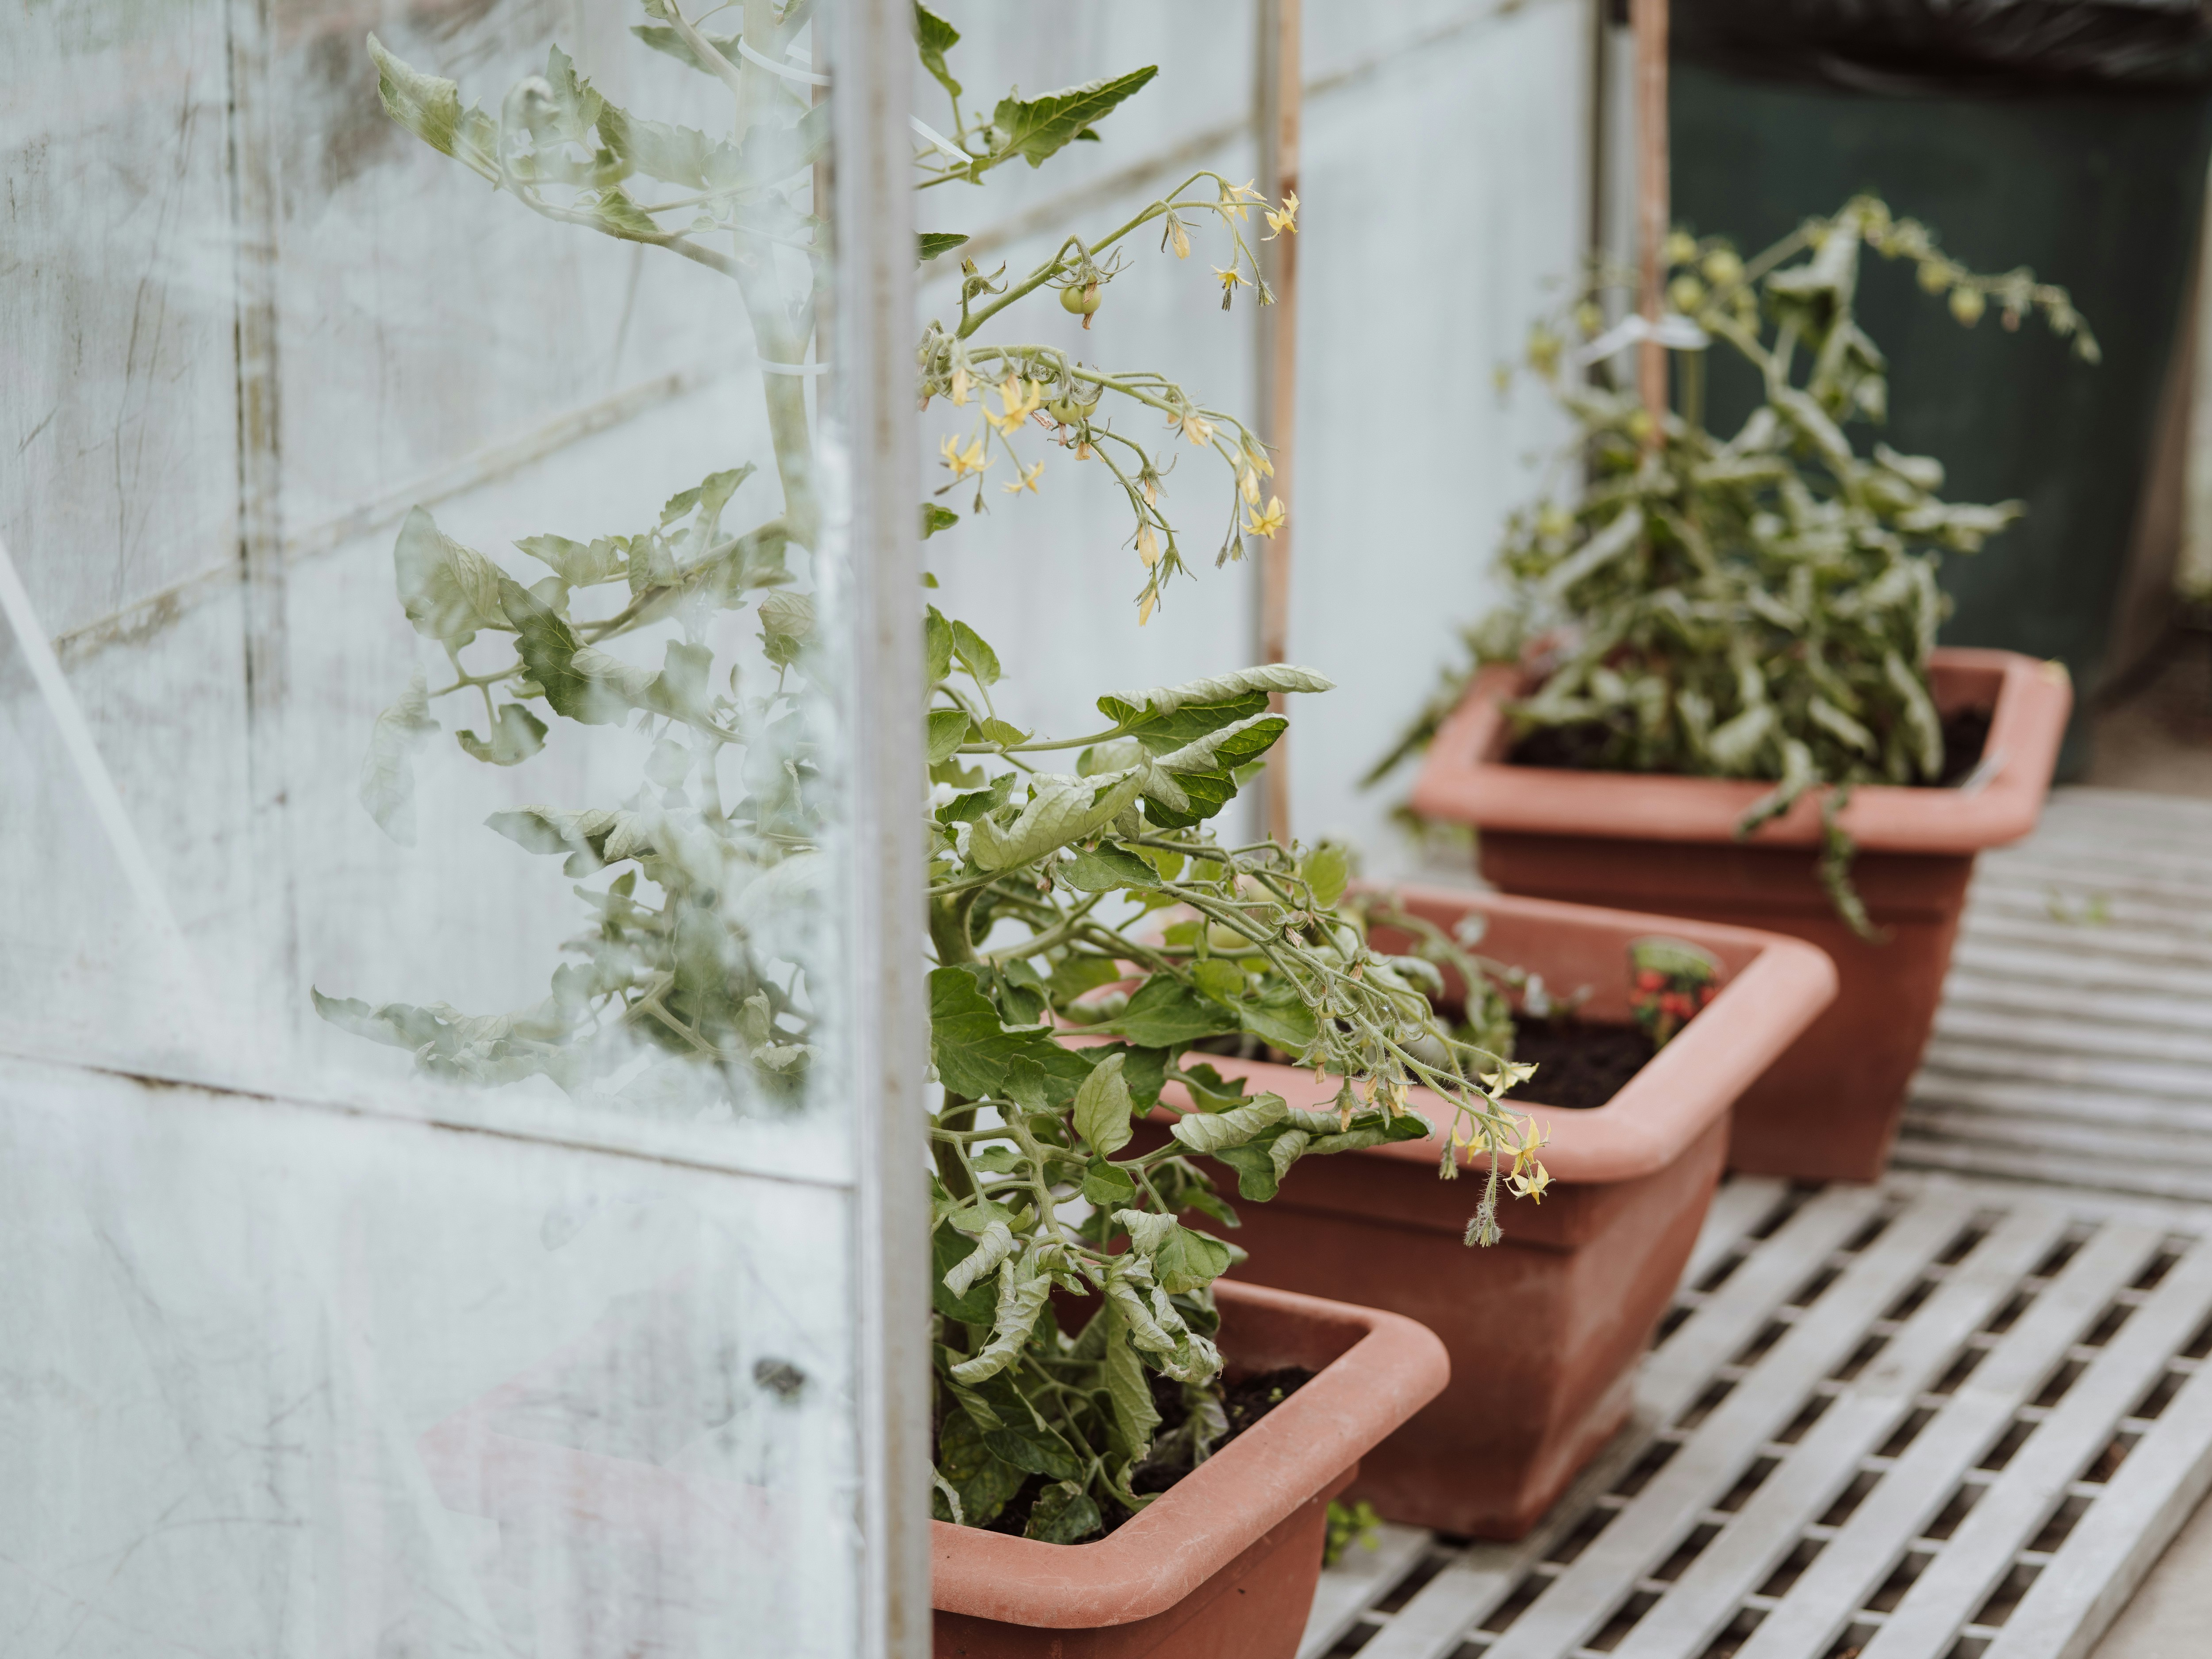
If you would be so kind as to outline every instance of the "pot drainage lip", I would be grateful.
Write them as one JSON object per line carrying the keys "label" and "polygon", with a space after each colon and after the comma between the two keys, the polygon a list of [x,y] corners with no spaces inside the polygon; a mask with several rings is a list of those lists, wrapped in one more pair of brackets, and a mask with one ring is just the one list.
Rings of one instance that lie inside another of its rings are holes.
{"label": "pot drainage lip", "polygon": [[1299,1659],[2063,1659],[2097,1635],[2212,1481],[2212,1206],[1907,1170],[1872,1187],[1804,1188],[1739,1176],[1721,1187],[1676,1299],[1639,1374],[1633,1418],[1528,1537],[1512,1545],[1474,1543],[1390,1525],[1322,1576]]}

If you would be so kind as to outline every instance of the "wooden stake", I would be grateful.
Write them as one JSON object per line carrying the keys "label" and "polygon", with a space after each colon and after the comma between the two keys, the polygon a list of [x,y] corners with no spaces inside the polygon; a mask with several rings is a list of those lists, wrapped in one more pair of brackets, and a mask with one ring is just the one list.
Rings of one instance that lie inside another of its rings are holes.
{"label": "wooden stake", "polygon": [[[1266,664],[1288,661],[1294,497],[1292,489],[1296,389],[1297,236],[1287,232],[1259,245],[1262,274],[1274,303],[1257,309],[1256,403],[1275,473],[1262,482],[1262,505],[1270,495],[1282,498],[1289,521],[1270,539],[1251,538],[1259,564],[1258,658]],[[1261,159],[1261,187],[1273,204],[1297,190],[1302,96],[1301,0],[1263,0],[1260,9],[1260,72],[1257,103]],[[1271,750],[1262,782],[1260,832],[1287,846],[1291,839],[1288,733]],[[1271,699],[1272,712],[1286,715],[1286,697]]]}
{"label": "wooden stake", "polygon": [[[1663,246],[1670,230],[1670,187],[1668,104],[1668,0],[1631,0],[1631,21],[1634,37],[1636,112],[1638,143],[1638,213],[1639,267],[1638,313],[1656,325],[1662,313],[1664,273]],[[1639,385],[1653,428],[1646,442],[1658,447],[1668,403],[1667,352],[1656,340],[1646,339],[1639,346]]]}

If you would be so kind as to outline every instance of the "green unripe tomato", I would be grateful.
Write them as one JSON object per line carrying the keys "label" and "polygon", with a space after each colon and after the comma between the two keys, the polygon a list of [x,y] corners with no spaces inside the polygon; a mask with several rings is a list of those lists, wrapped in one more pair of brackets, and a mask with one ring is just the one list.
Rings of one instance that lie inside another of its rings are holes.
{"label": "green unripe tomato", "polygon": [[1949,297],[1949,307],[1955,319],[1961,324],[1971,327],[1980,319],[1985,309],[1985,300],[1980,290],[1960,285],[1953,289]]}
{"label": "green unripe tomato", "polygon": [[1099,285],[1094,282],[1080,287],[1070,286],[1060,289],[1060,304],[1068,313],[1089,317],[1099,309],[1101,300]]}

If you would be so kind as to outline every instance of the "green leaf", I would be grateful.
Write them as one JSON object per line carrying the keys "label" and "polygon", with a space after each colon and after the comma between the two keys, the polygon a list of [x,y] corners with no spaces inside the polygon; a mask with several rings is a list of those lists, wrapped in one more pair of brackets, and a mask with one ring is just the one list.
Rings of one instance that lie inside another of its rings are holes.
{"label": "green leaf", "polygon": [[763,597],[758,604],[763,652],[770,664],[781,669],[795,663],[814,632],[816,620],[812,599],[803,594],[776,591]]}
{"label": "green leaf", "polygon": [[1066,1054],[1042,1032],[1007,1032],[996,1008],[981,991],[974,975],[957,967],[936,969],[929,974],[933,1057],[945,1088],[970,1099],[1003,1093],[1012,1061],[1024,1056],[1048,1067],[1048,1054]]}
{"label": "green leaf", "polygon": [[1001,673],[1000,662],[992,648],[964,623],[956,621],[951,623],[951,652],[977,683],[987,689],[998,681]]}
{"label": "green leaf", "polygon": [[1239,1029],[1238,1016],[1166,974],[1155,974],[1137,989],[1122,1014],[1111,1023],[1109,1028],[1140,1046],[1164,1048],[1182,1046],[1211,1036],[1227,1034]]}
{"label": "green leaf", "polygon": [[958,513],[933,503],[922,503],[920,508],[919,535],[925,540],[937,532],[956,526],[961,521]]}
{"label": "green leaf", "polygon": [[1192,707],[1217,708],[1245,699],[1254,693],[1321,693],[1334,689],[1334,682],[1316,672],[1288,665],[1270,665],[1241,670],[1227,675],[1206,678],[1173,686],[1109,694],[1099,699],[1097,706],[1109,717],[1128,724],[1146,714],[1163,716]]}
{"label": "green leaf", "polygon": [[1074,1479],[1053,1483],[1037,1495],[1024,1534],[1025,1538],[1056,1544],[1073,1544],[1103,1528],[1103,1518],[1095,1502]]}
{"label": "green leaf", "polygon": [[1082,1195],[1086,1200],[1102,1209],[1130,1203],[1135,1195],[1135,1181],[1128,1172],[1100,1158],[1094,1158],[1086,1167],[1081,1187]]}
{"label": "green leaf", "polygon": [[1038,1420],[1034,1410],[1001,1413],[1003,1427],[984,1431],[983,1442],[995,1455],[1013,1467],[1065,1481],[1074,1480],[1085,1473],[1085,1464],[1058,1430]]}
{"label": "green leaf", "polygon": [[629,239],[654,239],[661,234],[660,229],[641,207],[618,185],[603,189],[588,208],[600,225],[616,235]]}
{"label": "green leaf", "polygon": [[408,689],[375,719],[360,779],[359,797],[364,808],[392,840],[406,847],[416,843],[414,757],[429,737],[441,729],[429,714],[426,678],[419,668],[412,674]]}
{"label": "green leaf", "polygon": [[917,264],[923,264],[956,249],[970,239],[969,233],[921,233],[917,238]]}
{"label": "green leaf", "polygon": [[378,70],[380,99],[392,119],[432,147],[463,162],[487,178],[496,178],[497,125],[474,105],[464,111],[456,83],[418,71],[385,49],[373,33],[366,42]]}
{"label": "green leaf", "polygon": [[[646,25],[632,27],[630,32],[647,46],[703,73],[717,73],[711,66],[696,56],[689,44],[674,27]],[[735,61],[739,34],[720,37],[702,32],[703,39],[727,61]]]}
{"label": "green leaf", "polygon": [[1350,851],[1340,843],[1324,842],[1309,852],[1301,866],[1301,875],[1310,887],[1315,907],[1325,910],[1334,908],[1348,882],[1351,872]]}
{"label": "green leaf", "polygon": [[1123,976],[1123,970],[1111,957],[1071,955],[1053,966],[1048,981],[1049,994],[1055,1006],[1064,1006],[1094,989],[1114,982]]}
{"label": "green leaf", "polygon": [[915,20],[919,58],[923,67],[957,100],[963,92],[961,84],[951,76],[943,55],[960,40],[961,35],[952,24],[915,0]]}
{"label": "green leaf", "polygon": [[1155,77],[1158,66],[1147,66],[1110,79],[1091,82],[1024,101],[1011,95],[1000,100],[994,113],[993,124],[1005,137],[1002,153],[1021,154],[1035,167],[1076,137],[1084,128],[1102,118]]}
{"label": "green leaf", "polygon": [[517,702],[500,705],[489,743],[479,738],[472,730],[456,732],[457,741],[465,751],[480,762],[508,767],[530,758],[543,749],[547,727],[525,708]]}
{"label": "green leaf", "polygon": [[1140,1462],[1150,1449],[1152,1437],[1161,1420],[1141,1358],[1129,1340],[1129,1324],[1117,1300],[1109,1297],[1096,1317],[1103,1322],[1102,1370],[1111,1407],[1110,1434],[1114,1450],[1129,1462]]}
{"label": "green leaf", "polygon": [[1231,1246],[1209,1236],[1177,1225],[1153,1254],[1154,1273],[1161,1287],[1171,1294],[1202,1289],[1229,1269],[1234,1260]]}
{"label": "green leaf", "polygon": [[934,1308],[945,1316],[969,1324],[987,1324],[991,1321],[995,1305],[995,1286],[988,1280],[972,1285],[963,1294],[956,1294],[944,1283],[946,1273],[974,1254],[979,1244],[949,1224],[940,1224],[933,1234],[932,1293]]}
{"label": "green leaf", "polygon": [[1109,1157],[1128,1144],[1132,1137],[1130,1091],[1122,1074],[1127,1054],[1115,1051],[1097,1064],[1076,1094],[1073,1119],[1076,1131],[1099,1157]]}
{"label": "green leaf", "polygon": [[950,758],[967,739],[970,723],[969,715],[960,708],[936,708],[928,712],[927,744],[928,763],[933,765]]}
{"label": "green leaf", "polygon": [[949,673],[952,659],[953,635],[951,626],[934,606],[927,607],[925,623],[925,682],[933,685],[945,679]]}
{"label": "green leaf", "polygon": [[963,1410],[946,1413],[939,1433],[939,1472],[959,1494],[967,1525],[981,1527],[995,1517],[1023,1486],[1026,1473],[999,1458],[985,1443],[983,1431]]}
{"label": "green leaf", "polygon": [[574,664],[580,643],[565,619],[538,599],[518,588],[501,593],[502,610],[518,633],[518,651],[534,683],[540,687],[550,706],[558,714],[589,724],[613,723],[624,718],[622,705],[609,699]]}
{"label": "green leaf", "polygon": [[1293,988],[1277,980],[1266,986],[1259,996],[1242,999],[1235,1006],[1243,1029],[1294,1057],[1302,1054],[1316,1042],[1319,1033],[1315,1016]]}
{"label": "green leaf", "polygon": [[613,538],[601,538],[586,545],[555,535],[540,535],[518,540],[514,544],[520,550],[549,566],[571,587],[585,587],[617,579],[626,572],[626,551],[623,543]]}
{"label": "green leaf", "polygon": [[[611,104],[604,106],[598,120],[598,130],[608,145],[629,169],[696,191],[708,187],[709,167],[725,173],[736,170],[738,154],[730,146],[696,130],[637,118]],[[717,157],[716,150],[728,151],[726,155]]]}
{"label": "green leaf", "polygon": [[503,629],[507,622],[503,607],[505,588],[515,586],[483,555],[443,534],[427,509],[418,505],[410,510],[393,545],[396,586],[404,611],[418,633],[456,648],[470,642],[480,629]]}
{"label": "green leaf", "polygon": [[1210,958],[1192,964],[1192,981],[1201,994],[1233,1009],[1246,989],[1247,975],[1244,969],[1232,962],[1219,958]]}
{"label": "green leaf", "polygon": [[1250,1103],[1224,1113],[1189,1113],[1178,1120],[1170,1132],[1176,1139],[1196,1153],[1211,1154],[1246,1143],[1265,1130],[1284,1121],[1288,1108],[1280,1096],[1264,1094],[1254,1097]]}
{"label": "green leaf", "polygon": [[1032,795],[1012,823],[1002,827],[988,817],[975,823],[969,841],[969,856],[979,868],[988,871],[1006,870],[1032,862],[1066,843],[1086,837],[1112,822],[1136,799],[1140,779],[1133,775],[1102,786],[1091,780],[1041,775],[1031,781]]}
{"label": "green leaf", "polygon": [[[1085,892],[1103,892],[1124,888],[1150,889],[1158,886],[1159,878],[1153,867],[1142,858],[1111,842],[1103,842],[1095,848],[1078,848],[1073,861],[1060,866],[1059,876],[1071,886]],[[1108,982],[1118,974],[1109,975]]]}
{"label": "green leaf", "polygon": [[1244,1092],[1246,1079],[1240,1078],[1227,1080],[1210,1064],[1200,1063],[1177,1071],[1175,1080],[1182,1083],[1200,1110],[1210,1112],[1224,1112],[1248,1103]]}

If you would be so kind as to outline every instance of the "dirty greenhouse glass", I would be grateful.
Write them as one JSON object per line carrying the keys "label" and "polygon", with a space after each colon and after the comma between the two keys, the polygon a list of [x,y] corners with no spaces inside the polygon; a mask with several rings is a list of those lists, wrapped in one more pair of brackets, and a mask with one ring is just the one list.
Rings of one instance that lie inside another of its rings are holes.
{"label": "dirty greenhouse glass", "polygon": [[[902,155],[910,43],[882,4],[724,8],[385,0],[15,7],[0,27],[8,226],[0,285],[0,795],[9,868],[0,945],[0,1628],[26,1654],[846,1655],[884,1649],[878,1185],[880,1077],[905,1060],[867,980],[920,904],[872,850],[884,665],[864,649],[876,586],[912,595],[911,498],[872,388],[910,370],[872,347],[866,269],[904,331],[905,207],[869,217],[870,145]],[[878,487],[908,503],[884,537]]]}

